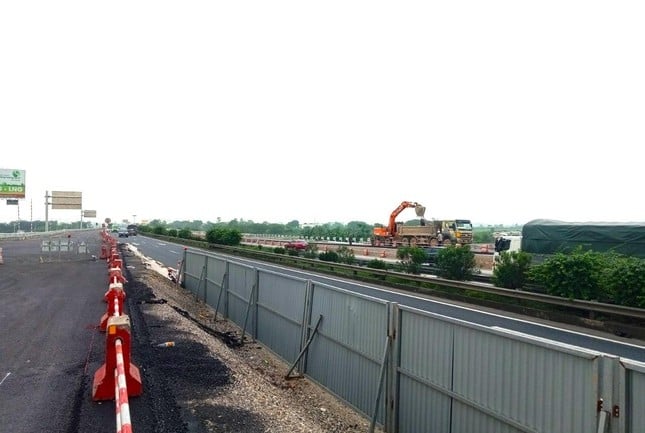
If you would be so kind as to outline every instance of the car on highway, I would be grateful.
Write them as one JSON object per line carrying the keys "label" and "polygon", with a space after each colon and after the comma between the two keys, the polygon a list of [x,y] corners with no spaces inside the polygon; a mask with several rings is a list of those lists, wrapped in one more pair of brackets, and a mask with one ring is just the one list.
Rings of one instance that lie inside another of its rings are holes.
{"label": "car on highway", "polygon": [[126,239],[129,235],[129,232],[127,228],[123,228],[123,227],[118,229],[118,237],[126,237]]}
{"label": "car on highway", "polygon": [[285,249],[300,250],[306,250],[309,244],[306,241],[302,240],[291,240],[282,245]]}

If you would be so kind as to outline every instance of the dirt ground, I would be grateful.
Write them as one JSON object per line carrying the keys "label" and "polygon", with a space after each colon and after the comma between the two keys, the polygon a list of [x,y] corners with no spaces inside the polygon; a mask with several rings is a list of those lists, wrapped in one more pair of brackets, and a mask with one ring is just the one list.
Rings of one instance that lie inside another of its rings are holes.
{"label": "dirt ground", "polygon": [[[157,423],[159,432],[233,432],[258,433],[262,432],[317,433],[364,433],[369,431],[370,421],[307,378],[284,379],[290,367],[257,342],[245,341],[240,345],[241,333],[237,326],[225,320],[215,320],[213,308],[200,301],[188,291],[173,283],[168,277],[146,266],[140,258],[125,248],[122,253],[126,270],[126,303],[132,323],[132,362],[141,370],[144,393],[154,393],[152,403],[162,411],[157,418],[143,421]],[[135,432],[137,419],[135,412],[132,416]],[[168,411],[176,412],[176,416],[168,416]],[[383,432],[377,427],[375,432]]]}

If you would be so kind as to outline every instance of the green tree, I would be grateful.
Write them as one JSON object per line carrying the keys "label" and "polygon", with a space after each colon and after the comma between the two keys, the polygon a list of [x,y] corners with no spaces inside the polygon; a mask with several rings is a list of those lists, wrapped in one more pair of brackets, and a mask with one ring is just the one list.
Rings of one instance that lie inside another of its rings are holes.
{"label": "green tree", "polygon": [[372,269],[376,269],[383,270],[387,269],[387,264],[385,261],[378,259],[371,259],[365,266]]}
{"label": "green tree", "polygon": [[427,257],[425,252],[422,248],[416,247],[401,247],[397,249],[397,258],[400,259],[400,263],[405,271],[406,272],[414,274],[419,274],[422,264],[426,261]]}
{"label": "green tree", "polygon": [[509,252],[503,251],[496,260],[495,266],[493,270],[492,281],[495,286],[511,289],[515,289],[522,288],[528,280],[528,274],[532,259],[530,254],[520,251],[515,251]]}
{"label": "green tree", "polygon": [[531,268],[529,272],[530,280],[544,287],[548,294],[570,299],[597,300],[604,296],[601,291],[600,279],[603,272],[603,265],[607,264],[607,259],[600,253],[592,251],[586,251],[579,247],[570,253],[558,253],[548,258],[542,263]]}
{"label": "green tree", "polygon": [[334,251],[325,251],[327,252],[320,253],[318,257],[320,261],[332,262],[337,263],[339,262],[339,258],[338,254]]}
{"label": "green tree", "polygon": [[242,239],[242,235],[240,231],[236,229],[232,228],[214,228],[206,232],[206,238],[207,242],[215,244],[234,246],[239,245]]}
{"label": "green tree", "polygon": [[440,249],[437,255],[437,261],[438,277],[459,281],[463,281],[471,279],[476,265],[475,256],[468,245],[461,246],[451,245]]}
{"label": "green tree", "polygon": [[178,237],[184,239],[191,239],[192,237],[192,230],[189,228],[184,228],[180,230],[179,230],[177,234]]}
{"label": "green tree", "polygon": [[602,276],[602,285],[606,290],[613,302],[619,305],[641,308],[645,308],[645,260],[631,257],[626,257],[619,260],[614,260],[614,266],[608,267]]}
{"label": "green tree", "polygon": [[157,225],[153,227],[152,232],[153,234],[160,235],[166,235],[166,230],[165,226],[161,225]]}

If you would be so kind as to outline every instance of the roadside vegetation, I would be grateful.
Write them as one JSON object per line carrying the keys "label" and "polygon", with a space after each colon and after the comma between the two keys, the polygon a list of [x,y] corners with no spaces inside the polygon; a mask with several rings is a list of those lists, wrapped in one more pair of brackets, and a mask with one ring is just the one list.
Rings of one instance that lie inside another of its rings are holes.
{"label": "roadside vegetation", "polygon": [[645,260],[613,253],[601,253],[579,248],[570,253],[559,253],[549,257],[539,264],[531,265],[532,255],[519,251],[502,253],[494,268],[492,280],[496,286],[512,289],[521,289],[531,285],[541,287],[546,294],[565,298],[600,302],[632,307],[645,308]]}
{"label": "roadside vegetation", "polygon": [[[640,308],[645,308],[645,260],[622,256],[614,253],[601,253],[579,249],[569,253],[561,253],[545,258],[540,264],[534,264],[530,254],[519,251],[501,253],[496,262],[491,281],[495,286],[515,290],[533,290],[564,298],[595,301]],[[312,228],[300,229],[297,220],[284,225],[274,224],[234,221],[227,223],[205,225],[200,222],[193,222],[191,226],[179,228],[161,223],[139,227],[139,231],[230,246],[239,246],[242,238],[242,233],[274,234],[318,240],[348,241],[351,237],[355,242],[370,235],[373,226],[358,222],[344,225],[338,223],[326,224]],[[364,264],[366,268],[420,274],[425,266],[432,265],[437,277],[458,281],[469,281],[478,272],[474,254],[468,246],[448,246],[430,254],[426,250],[416,247],[402,247],[397,250],[398,263],[389,263],[376,258]],[[310,243],[305,250],[298,250],[273,247],[270,251],[277,254],[296,256],[333,263],[356,264],[353,250],[345,246],[326,251],[319,251],[316,244]],[[474,230],[475,243],[492,242],[493,236],[501,228],[487,227]],[[195,225],[208,230],[193,230]]]}

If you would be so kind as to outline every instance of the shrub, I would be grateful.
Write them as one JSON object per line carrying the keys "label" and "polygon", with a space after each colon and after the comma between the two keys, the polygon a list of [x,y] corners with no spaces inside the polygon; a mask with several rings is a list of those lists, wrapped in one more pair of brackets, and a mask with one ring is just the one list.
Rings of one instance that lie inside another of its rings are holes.
{"label": "shrub", "polygon": [[206,238],[207,242],[215,244],[234,246],[239,245],[242,239],[242,235],[239,230],[235,229],[221,228],[213,228],[206,233]]}
{"label": "shrub", "polygon": [[350,265],[355,263],[356,261],[353,249],[351,249],[345,246],[341,246],[337,251],[338,257],[339,255],[339,260],[341,263],[350,264]]}
{"label": "shrub", "polygon": [[607,295],[615,304],[640,308],[645,308],[645,260],[629,257],[613,261],[613,266],[607,267],[601,278],[601,284]]}
{"label": "shrub", "polygon": [[303,254],[304,257],[310,259],[314,259],[318,258],[318,246],[315,244],[310,243],[305,250]]}
{"label": "shrub", "polygon": [[319,254],[318,258],[322,261],[338,263],[339,262],[339,258],[338,254],[334,251],[328,251]]}
{"label": "shrub", "polygon": [[450,245],[439,250],[437,257],[437,262],[438,276],[442,278],[463,281],[471,279],[476,265],[474,254],[467,245],[460,246],[456,245]]}
{"label": "shrub", "polygon": [[385,261],[378,259],[371,259],[366,265],[366,267],[373,269],[379,269],[383,270],[387,269],[387,264]]}
{"label": "shrub", "polygon": [[510,252],[504,251],[496,258],[495,267],[493,270],[492,281],[495,286],[511,289],[515,289],[522,288],[528,280],[528,273],[531,263],[532,257],[530,254],[520,251],[514,251]]}
{"label": "shrub", "polygon": [[542,263],[531,268],[528,274],[529,279],[545,288],[548,294],[570,299],[597,300],[602,297],[600,282],[603,267],[607,262],[601,253],[590,251],[583,251],[580,247],[570,253],[558,253],[548,258]]}
{"label": "shrub", "polygon": [[164,235],[166,234],[166,230],[165,227],[161,226],[156,226],[152,228],[152,233],[158,235]]}
{"label": "shrub", "polygon": [[192,237],[192,231],[189,229],[185,228],[178,231],[177,234],[178,237],[184,239],[191,239]]}
{"label": "shrub", "polygon": [[424,250],[418,247],[402,247],[397,249],[397,258],[401,259],[400,266],[402,271],[414,274],[420,274],[421,265],[427,260],[427,256]]}

